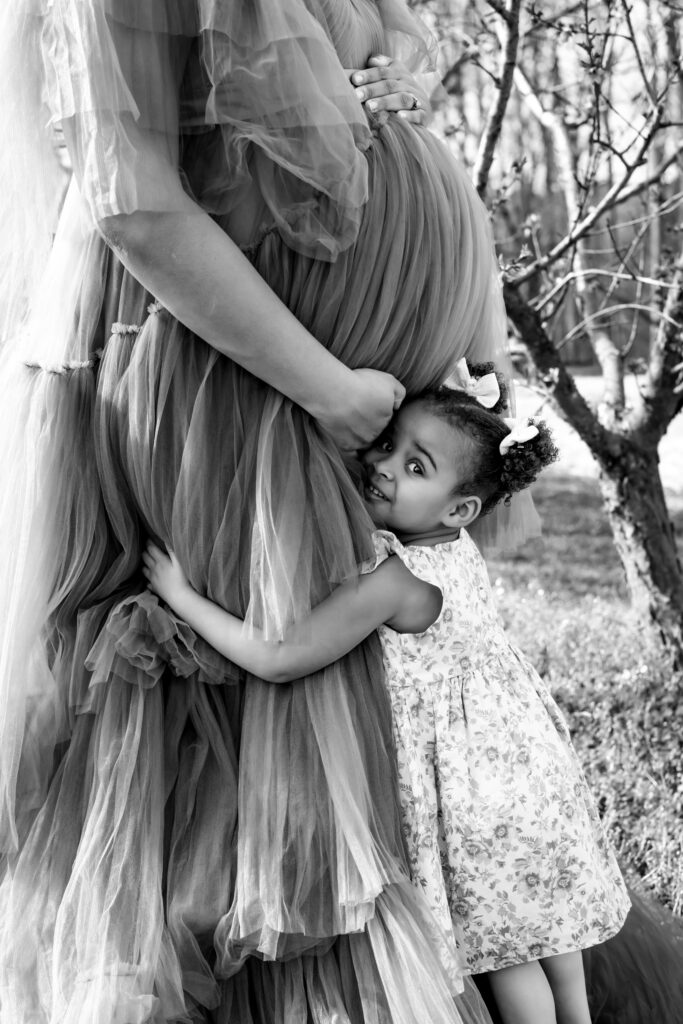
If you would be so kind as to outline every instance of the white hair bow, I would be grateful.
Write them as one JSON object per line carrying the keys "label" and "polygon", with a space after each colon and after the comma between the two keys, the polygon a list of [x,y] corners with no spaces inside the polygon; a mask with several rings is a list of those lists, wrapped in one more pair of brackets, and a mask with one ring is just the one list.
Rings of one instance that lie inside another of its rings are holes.
{"label": "white hair bow", "polygon": [[483,406],[488,409],[493,408],[500,398],[500,387],[496,376],[493,372],[486,374],[480,378],[474,378],[470,375],[466,359],[462,358],[455,366],[455,370],[461,389],[474,398]]}
{"label": "white hair bow", "polygon": [[504,455],[515,445],[521,445],[538,435],[539,431],[535,425],[531,424],[524,420],[504,418],[504,421],[510,429],[510,433],[505,436],[500,443],[499,448],[500,454]]}

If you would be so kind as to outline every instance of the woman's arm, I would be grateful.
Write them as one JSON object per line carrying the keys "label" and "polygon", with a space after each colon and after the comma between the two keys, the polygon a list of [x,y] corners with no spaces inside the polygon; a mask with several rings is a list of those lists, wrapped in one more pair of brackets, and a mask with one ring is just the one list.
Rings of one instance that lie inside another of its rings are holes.
{"label": "woman's arm", "polygon": [[178,181],[177,212],[138,212],[110,217],[99,223],[106,239],[126,267],[179,321],[218,350],[301,406],[329,431],[341,448],[354,450],[367,444],[380,433],[406,394],[401,384],[388,374],[368,369],[352,371],[333,356],[306,331],[250,264],[235,243],[183,192]]}
{"label": "woman's arm", "polygon": [[[194,61],[204,61],[194,53],[195,26],[190,3],[178,5],[177,31],[163,31],[166,3],[94,0],[90,3],[47,4],[42,19],[36,19],[38,61],[44,64],[45,92],[53,122],[59,123],[85,201],[101,233],[133,275],[182,323],[226,355],[306,409],[345,448],[358,448],[377,436],[404,395],[402,386],[390,375],[368,370],[354,372],[336,359],[303,327],[263,281],[239,248],[184,191],[178,164],[180,82],[193,77]],[[226,39],[215,25],[208,36],[207,59],[226,91],[220,102],[235,106],[235,120],[264,117],[261,129],[276,148],[287,130],[288,104],[302,107],[291,130],[295,139],[310,118],[314,140],[317,116],[325,139],[326,114],[339,124],[341,141],[330,168],[325,155],[314,169],[321,181],[331,175],[336,187],[365,164],[354,142],[354,126],[359,127],[363,116],[341,67],[334,67],[334,51],[305,5],[291,4],[292,24],[286,12],[269,24],[255,25],[249,3],[233,3],[216,22],[225,23]],[[288,36],[309,40],[311,51],[299,70],[310,77],[300,88],[297,67],[256,71],[236,53],[235,39],[252,28],[270,61],[287,61]],[[305,165],[318,144],[305,138],[291,150]],[[351,206],[359,215],[363,192],[361,173]],[[315,93],[315,68],[323,77],[325,90]]]}
{"label": "woman's arm", "polygon": [[401,632],[421,632],[434,622],[441,610],[442,596],[439,589],[413,576],[397,557],[391,556],[375,570],[339,587],[303,621],[293,624],[281,642],[267,642],[256,632],[245,636],[243,621],[197,593],[190,585],[175,556],[166,554],[150,542],[143,556],[144,572],[151,589],[166,601],[177,615],[185,621],[216,650],[254,675],[271,682],[288,682],[310,674],[337,660],[355,647],[381,624],[386,623]]}

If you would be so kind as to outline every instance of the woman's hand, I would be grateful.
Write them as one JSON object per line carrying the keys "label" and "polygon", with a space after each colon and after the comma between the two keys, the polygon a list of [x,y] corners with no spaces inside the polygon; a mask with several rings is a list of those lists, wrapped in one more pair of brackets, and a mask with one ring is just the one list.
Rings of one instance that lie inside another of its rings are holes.
{"label": "woman's hand", "polygon": [[373,112],[383,110],[396,112],[405,119],[413,123],[422,125],[427,124],[431,116],[430,97],[412,72],[402,62],[383,55],[375,55],[369,59],[367,69],[351,71],[350,76],[351,82],[356,88],[356,97]]}
{"label": "woman's hand", "polygon": [[143,555],[143,573],[147,579],[149,588],[175,610],[179,600],[186,593],[192,589],[182,568],[176,557],[172,552],[166,553],[149,540]]}
{"label": "woman's hand", "polygon": [[320,395],[320,408],[313,413],[318,423],[331,435],[342,450],[353,451],[367,446],[381,434],[395,411],[401,404],[405,396],[405,388],[391,374],[366,368],[349,371],[349,384],[334,395]]}

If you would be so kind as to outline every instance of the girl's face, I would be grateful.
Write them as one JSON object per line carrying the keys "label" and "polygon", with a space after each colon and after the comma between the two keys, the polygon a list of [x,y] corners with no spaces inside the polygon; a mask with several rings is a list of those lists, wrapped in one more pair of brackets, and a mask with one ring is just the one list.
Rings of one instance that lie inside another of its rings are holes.
{"label": "girl's face", "polygon": [[458,432],[441,419],[431,413],[418,401],[400,409],[385,432],[363,456],[364,475],[363,498],[376,525],[384,525],[400,536],[427,534],[446,525],[455,528],[466,523],[452,521],[450,517],[459,500],[453,496],[457,490],[459,473],[458,443],[462,441]]}

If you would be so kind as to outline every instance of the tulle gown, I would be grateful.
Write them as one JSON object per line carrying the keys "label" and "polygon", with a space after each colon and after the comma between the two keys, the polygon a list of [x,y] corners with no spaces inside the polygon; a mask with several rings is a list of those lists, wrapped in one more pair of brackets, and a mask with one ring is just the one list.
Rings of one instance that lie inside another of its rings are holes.
{"label": "tulle gown", "polygon": [[440,1024],[489,1020],[473,992],[456,997],[458,965],[440,960],[436,926],[409,882],[400,831],[389,713],[378,641],[373,637],[323,673],[284,687],[244,678],[144,589],[139,556],[147,535],[174,549],[196,588],[274,637],[370,556],[370,522],[333,444],[299,408],[193,336],[124,269],[95,228],[106,217],[135,210],[176,212],[177,182],[237,240],[264,278],[315,336],[348,364],[390,370],[413,391],[442,379],[459,357],[495,358],[505,331],[487,217],[465,175],[430,133],[386,115],[369,124],[343,72],[378,51],[400,54],[418,67],[427,54],[420,27],[400,2],[363,0],[24,0],[10,61],[30,81],[18,110],[29,110],[35,73],[52,118],[64,127],[76,173],[19,339],[5,345],[3,399],[0,810],[6,872],[0,891],[0,1019],[3,1024],[215,1020],[227,1024]]}

